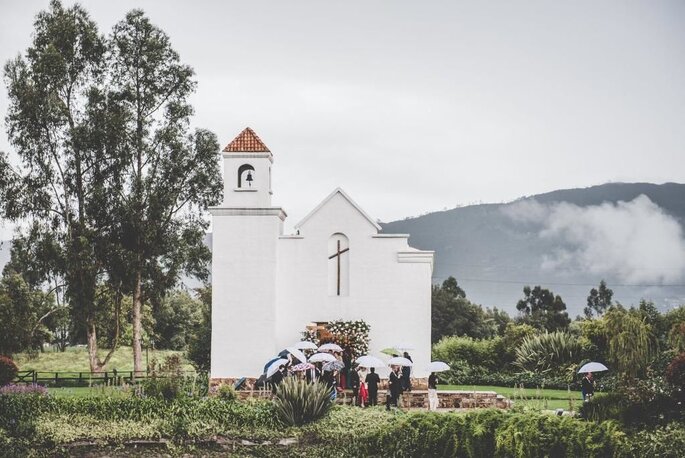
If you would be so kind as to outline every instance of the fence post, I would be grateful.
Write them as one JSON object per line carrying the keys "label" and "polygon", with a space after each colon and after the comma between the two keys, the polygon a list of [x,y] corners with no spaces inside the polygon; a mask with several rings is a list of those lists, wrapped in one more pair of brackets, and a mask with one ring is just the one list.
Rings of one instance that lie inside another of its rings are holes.
{"label": "fence post", "polygon": [[55,372],[55,385],[57,385],[59,381],[58,372]]}
{"label": "fence post", "polygon": [[34,369],[32,376],[32,381],[34,385],[37,384],[37,373]]}
{"label": "fence post", "polygon": [[109,372],[105,371],[105,378],[104,376],[105,385],[107,385],[108,381],[108,373]]}

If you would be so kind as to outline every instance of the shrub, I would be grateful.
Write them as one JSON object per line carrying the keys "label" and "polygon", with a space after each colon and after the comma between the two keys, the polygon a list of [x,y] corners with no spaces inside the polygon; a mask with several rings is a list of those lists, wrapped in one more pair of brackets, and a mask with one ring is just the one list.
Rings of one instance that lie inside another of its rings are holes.
{"label": "shrub", "polygon": [[621,445],[625,435],[610,422],[598,425],[594,423],[579,421],[570,417],[561,417],[543,414],[516,414],[507,416],[505,422],[496,432],[496,456],[532,457],[542,456],[559,457],[568,456],[599,457],[614,456]]}
{"label": "shrub", "polygon": [[579,411],[580,416],[586,419],[598,422],[609,420],[615,420],[626,426],[658,425],[682,418],[682,406],[669,396],[660,384],[652,381],[644,381],[636,380],[628,387],[624,387],[617,393],[598,393],[588,402],[583,403]]}
{"label": "shrub", "polygon": [[671,423],[663,427],[659,427],[651,430],[642,430],[635,433],[625,444],[625,454],[631,456],[660,457],[671,457],[675,458],[680,457],[685,449],[685,425],[678,423]]}
{"label": "shrub", "polygon": [[231,402],[236,400],[237,396],[236,392],[233,386],[228,384],[224,384],[219,387],[217,393],[218,397],[223,400]]}
{"label": "shrub", "polygon": [[432,349],[433,359],[443,361],[451,365],[459,364],[459,362],[465,363],[472,368],[479,367],[491,370],[501,369],[500,364],[498,350],[498,345],[501,340],[499,337],[491,339],[478,340],[467,337],[450,336],[448,337],[443,337],[438,343],[434,344]]}
{"label": "shrub", "polygon": [[8,357],[0,355],[0,387],[9,384],[16,376],[18,372],[18,368],[14,361]]}
{"label": "shrub", "polygon": [[[569,382],[567,376],[552,374],[515,373],[488,371],[477,367],[465,366],[458,364],[449,371],[442,373],[440,377],[441,383],[461,385],[481,385],[511,387],[516,386],[553,388],[566,390],[569,386],[574,390],[580,390],[580,379]],[[603,376],[601,379],[597,376],[597,383],[607,390],[614,386],[614,382],[612,377]]]}
{"label": "shrub", "polygon": [[546,333],[525,338],[516,350],[516,360],[514,364],[524,370],[539,373],[546,373],[561,368],[565,369],[570,365],[574,364],[580,359],[582,348],[577,337],[567,332],[556,331],[558,332]]}
{"label": "shrub", "polygon": [[665,374],[666,380],[670,385],[681,393],[685,392],[685,352],[681,353],[673,359],[666,369]]}
{"label": "shrub", "polygon": [[0,395],[5,394],[26,394],[45,395],[49,394],[47,388],[41,385],[36,384],[24,385],[9,384],[0,388]]}
{"label": "shrub", "polygon": [[289,377],[282,382],[277,388],[274,402],[277,414],[281,421],[287,425],[302,425],[318,419],[324,416],[330,409],[332,404],[331,395],[331,388],[327,385],[323,383],[308,383],[303,380],[299,380],[293,377]]}

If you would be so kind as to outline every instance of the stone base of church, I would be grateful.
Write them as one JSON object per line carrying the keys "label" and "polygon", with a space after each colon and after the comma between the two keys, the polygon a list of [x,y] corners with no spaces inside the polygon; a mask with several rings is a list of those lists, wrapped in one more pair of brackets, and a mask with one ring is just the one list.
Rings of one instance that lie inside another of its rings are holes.
{"label": "stone base of church", "polygon": [[[447,409],[492,408],[509,409],[512,405],[511,401],[493,391],[441,391],[438,394],[439,408]],[[417,388],[403,394],[400,401],[400,407],[407,408],[428,408],[428,393],[426,389],[419,389],[417,384],[412,379],[412,386]],[[254,390],[255,378],[246,379],[242,390],[235,391],[240,400],[251,398],[272,399],[272,391],[261,389]],[[237,380],[232,378],[221,379],[213,378],[210,382],[210,395],[216,393],[220,386],[226,384],[234,385]],[[336,399],[336,403],[352,405],[353,401],[351,390],[344,390]],[[386,401],[387,380],[382,380],[382,386],[378,393],[378,405],[384,405]]]}
{"label": "stone base of church", "polygon": [[[209,383],[210,385],[210,392],[215,391],[222,385],[227,384],[233,385],[240,379],[236,378],[211,378]],[[411,384],[412,390],[427,390],[428,386],[428,378],[411,378]],[[240,390],[253,390],[257,379],[255,378],[246,378]],[[379,390],[386,390],[388,381],[387,379],[381,379],[381,382],[379,386]]]}

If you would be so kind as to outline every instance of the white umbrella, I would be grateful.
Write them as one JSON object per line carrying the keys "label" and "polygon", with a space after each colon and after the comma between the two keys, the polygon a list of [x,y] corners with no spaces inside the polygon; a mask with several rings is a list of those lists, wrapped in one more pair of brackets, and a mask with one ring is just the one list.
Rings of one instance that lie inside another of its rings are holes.
{"label": "white umbrella", "polygon": [[326,351],[342,352],[343,350],[340,346],[334,343],[326,343],[328,344],[321,345],[318,349],[319,352]]}
{"label": "white umbrella", "polygon": [[302,351],[294,347],[287,347],[286,350],[302,363],[306,363],[307,362],[307,358],[306,357]]}
{"label": "white umbrella", "polygon": [[578,373],[599,372],[603,371],[607,371],[608,369],[606,366],[600,363],[596,362],[589,362],[581,367]]}
{"label": "white umbrella", "polygon": [[426,367],[427,371],[432,372],[441,372],[449,370],[451,368],[446,363],[439,361],[433,361]]}
{"label": "white umbrella", "polygon": [[375,368],[384,367],[385,363],[380,359],[374,356],[369,355],[365,355],[358,358],[355,362],[361,367],[366,367],[368,368],[373,367]]}
{"label": "white umbrella", "polygon": [[278,371],[281,365],[285,365],[289,362],[286,358],[282,358],[273,362],[268,368],[266,374],[268,379],[270,377]]}
{"label": "white umbrella", "polygon": [[307,341],[300,341],[298,342],[291,347],[293,347],[300,350],[317,350],[317,346],[313,342]]}
{"label": "white umbrella", "polygon": [[337,361],[337,359],[332,355],[328,353],[316,353],[309,358],[309,362],[313,363],[318,362],[322,362]]}
{"label": "white umbrella", "polygon": [[413,366],[413,362],[408,359],[403,357],[394,357],[389,360],[387,364],[393,366],[391,365],[406,366]]}

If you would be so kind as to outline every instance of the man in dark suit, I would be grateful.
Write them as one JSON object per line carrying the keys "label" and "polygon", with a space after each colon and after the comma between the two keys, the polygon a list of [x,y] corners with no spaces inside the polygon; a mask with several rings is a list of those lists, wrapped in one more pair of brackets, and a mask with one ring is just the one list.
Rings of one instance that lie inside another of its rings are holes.
{"label": "man in dark suit", "polygon": [[398,407],[398,403],[399,397],[402,392],[402,384],[401,379],[399,375],[400,370],[399,366],[393,366],[389,378],[389,395],[386,399],[386,410],[390,410],[391,405]]}
{"label": "man in dark suit", "polygon": [[369,405],[373,406],[377,405],[378,386],[380,382],[380,378],[373,367],[370,369],[370,373],[366,375],[365,380],[368,389],[369,401]]}

